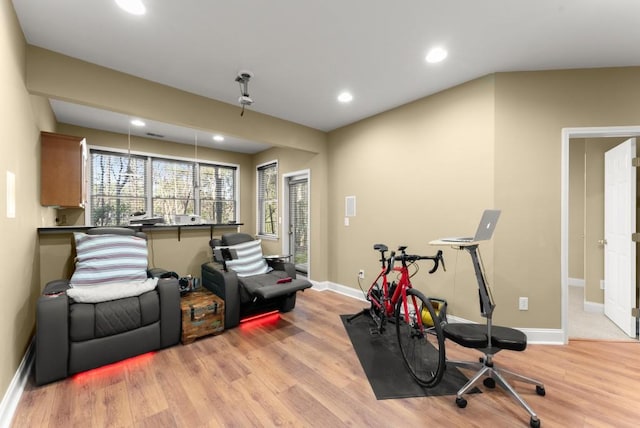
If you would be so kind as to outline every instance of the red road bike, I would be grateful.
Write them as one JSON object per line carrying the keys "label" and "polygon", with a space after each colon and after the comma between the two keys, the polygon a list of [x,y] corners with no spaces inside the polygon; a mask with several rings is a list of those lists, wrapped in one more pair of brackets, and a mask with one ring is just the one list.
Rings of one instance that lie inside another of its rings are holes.
{"label": "red road bike", "polygon": [[[440,264],[445,269],[442,251],[438,251],[435,256],[427,256],[411,255],[406,253],[406,246],[399,246],[398,253],[392,252],[389,258],[384,257],[389,248],[383,244],[375,244],[374,249],[380,252],[381,270],[365,294],[367,300],[371,303],[370,307],[348,318],[348,323],[360,315],[369,315],[375,324],[372,333],[381,333],[385,330],[387,321],[395,323],[398,342],[405,365],[414,379],[421,385],[427,387],[436,386],[443,377],[446,361],[445,348],[440,315],[434,308],[432,299],[427,298],[411,285],[411,277],[417,273],[418,268],[411,274],[408,268],[420,260],[431,260],[434,264],[429,273],[437,272]],[[388,277],[391,272],[398,272],[398,278],[390,283]],[[396,262],[400,262],[400,266],[395,266]]]}

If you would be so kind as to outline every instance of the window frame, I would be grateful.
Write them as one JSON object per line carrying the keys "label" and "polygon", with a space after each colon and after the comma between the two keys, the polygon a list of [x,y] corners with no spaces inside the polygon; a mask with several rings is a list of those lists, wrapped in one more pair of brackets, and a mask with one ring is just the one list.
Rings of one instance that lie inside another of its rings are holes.
{"label": "window frame", "polygon": [[[235,222],[239,222],[241,217],[240,182],[241,172],[241,168],[239,164],[183,157],[150,152],[132,151],[105,146],[89,145],[88,150],[89,154],[86,159],[87,174],[85,176],[87,192],[87,203],[85,207],[85,224],[92,225],[92,198],[93,194],[91,185],[93,172],[92,155],[95,151],[103,152],[107,154],[120,155],[130,155],[133,157],[146,158],[146,169],[145,174],[146,189],[145,202],[146,212],[153,212],[153,193],[152,170],[151,165],[154,159],[170,161],[196,163],[195,171],[199,173],[200,165],[224,167],[234,169],[234,184],[233,194],[235,206]],[[200,210],[199,191],[196,190],[196,202],[194,208],[199,214]],[[163,224],[172,224],[173,222]]]}
{"label": "window frame", "polygon": [[[280,208],[279,204],[280,200],[279,195],[279,163],[277,159],[262,163],[256,166],[256,235],[261,238],[275,240],[279,238],[281,226],[279,220],[279,212]],[[263,219],[263,210],[265,199],[261,193],[262,186],[261,177],[261,171],[273,166],[275,169],[275,177],[274,181],[275,189],[274,194],[276,199],[270,199],[270,201],[274,201],[276,209],[275,214],[275,233],[267,233],[265,225],[266,217]]]}

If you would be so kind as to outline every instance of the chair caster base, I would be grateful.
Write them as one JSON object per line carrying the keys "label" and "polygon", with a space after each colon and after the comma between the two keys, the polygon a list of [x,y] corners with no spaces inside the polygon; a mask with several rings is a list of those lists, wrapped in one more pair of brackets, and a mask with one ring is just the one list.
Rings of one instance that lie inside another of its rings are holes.
{"label": "chair caster base", "polygon": [[489,377],[488,377],[483,380],[483,382],[484,386],[492,389],[496,387],[496,383],[494,379]]}
{"label": "chair caster base", "polygon": [[545,396],[546,394],[545,388],[540,386],[536,386],[536,393],[541,396]]}
{"label": "chair caster base", "polygon": [[460,408],[465,408],[467,405],[467,400],[461,397],[457,397],[455,401],[457,406]]}
{"label": "chair caster base", "polygon": [[532,417],[530,420],[530,427],[533,428],[539,428],[541,425],[540,420]]}

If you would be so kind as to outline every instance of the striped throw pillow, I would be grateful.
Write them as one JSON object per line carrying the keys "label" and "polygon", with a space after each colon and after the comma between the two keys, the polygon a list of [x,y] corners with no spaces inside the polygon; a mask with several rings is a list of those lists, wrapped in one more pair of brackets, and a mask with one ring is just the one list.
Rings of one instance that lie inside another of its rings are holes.
{"label": "striped throw pillow", "polygon": [[227,261],[226,264],[227,268],[234,270],[239,277],[244,277],[267,273],[270,269],[263,257],[261,245],[261,240],[253,240],[246,242],[226,247],[230,250],[235,250],[237,254],[237,259]]}
{"label": "striped throw pillow", "polygon": [[147,277],[146,269],[148,264],[148,253],[145,239],[134,236],[112,235],[107,234],[101,235],[89,235],[82,233],[74,233],[77,254],[75,271],[70,281],[72,286],[86,286],[145,281]]}

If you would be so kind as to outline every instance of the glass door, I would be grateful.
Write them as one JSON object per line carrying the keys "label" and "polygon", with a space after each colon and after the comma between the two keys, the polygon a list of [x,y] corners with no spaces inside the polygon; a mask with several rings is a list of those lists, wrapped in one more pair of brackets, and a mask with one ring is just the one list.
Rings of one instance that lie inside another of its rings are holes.
{"label": "glass door", "polygon": [[292,261],[295,265],[297,270],[300,274],[307,275],[308,271],[309,230],[308,223],[309,215],[308,208],[309,204],[308,189],[308,177],[306,176],[296,176],[289,178],[288,182],[289,222],[288,226],[289,242],[289,251]]}

